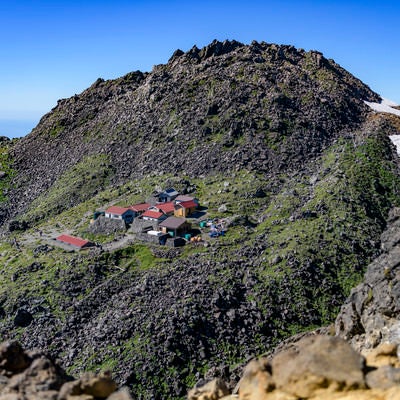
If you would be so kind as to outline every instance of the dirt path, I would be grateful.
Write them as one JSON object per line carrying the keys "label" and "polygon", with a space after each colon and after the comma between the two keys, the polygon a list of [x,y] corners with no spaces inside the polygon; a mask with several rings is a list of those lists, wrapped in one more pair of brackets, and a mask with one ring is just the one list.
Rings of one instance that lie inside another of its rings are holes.
{"label": "dirt path", "polygon": [[134,240],[134,235],[129,233],[125,233],[122,237],[102,245],[103,250],[108,251],[110,252],[130,245],[133,244]]}
{"label": "dirt path", "polygon": [[[35,247],[40,245],[47,244],[52,246],[56,246],[68,251],[73,250],[79,251],[73,246],[56,241],[55,238],[62,234],[72,234],[72,230],[68,229],[58,228],[53,227],[53,228],[42,231],[38,230],[27,232],[18,240],[18,245],[22,247]],[[118,238],[106,243],[102,245],[102,249],[105,251],[111,252],[124,247],[131,245],[134,241],[135,236],[131,233],[121,234]]]}

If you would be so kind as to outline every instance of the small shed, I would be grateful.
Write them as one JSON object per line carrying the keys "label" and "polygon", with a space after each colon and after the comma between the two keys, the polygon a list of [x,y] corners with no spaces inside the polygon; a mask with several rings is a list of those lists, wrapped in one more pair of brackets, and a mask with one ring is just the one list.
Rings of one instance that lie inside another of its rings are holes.
{"label": "small shed", "polygon": [[159,224],[159,228],[161,228],[162,232],[165,233],[169,233],[174,237],[182,235],[186,233],[191,230],[191,224],[184,218],[180,218],[173,216],[171,216]]}
{"label": "small shed", "polygon": [[119,219],[125,221],[125,223],[132,223],[133,219],[134,219],[135,215],[134,211],[132,209],[123,207],[115,206],[110,206],[105,212],[105,216],[106,218],[115,219]]}
{"label": "small shed", "polygon": [[185,201],[177,202],[174,207],[174,216],[179,217],[186,217],[195,212],[196,209],[198,205],[194,200],[189,200],[191,201]]}
{"label": "small shed", "polygon": [[172,201],[179,195],[179,192],[177,191],[173,188],[169,188],[164,191],[160,193],[157,194],[158,201],[164,203]]}
{"label": "small shed", "polygon": [[87,240],[77,237],[65,234],[64,234],[57,237],[56,240],[65,244],[67,244],[79,249],[82,249],[94,246],[94,243],[91,242]]}

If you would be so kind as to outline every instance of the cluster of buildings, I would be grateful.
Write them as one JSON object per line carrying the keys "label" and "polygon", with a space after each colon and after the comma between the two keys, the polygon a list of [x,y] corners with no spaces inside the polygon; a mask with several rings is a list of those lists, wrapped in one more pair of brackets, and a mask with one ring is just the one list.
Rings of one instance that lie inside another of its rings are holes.
{"label": "cluster of buildings", "polygon": [[[199,206],[199,202],[196,198],[181,194],[172,187],[164,191],[155,193],[147,202],[136,204],[127,207],[115,206],[111,206],[103,212],[97,212],[93,215],[95,220],[100,217],[106,220],[114,220],[124,222],[126,226],[131,226],[136,233],[140,234],[142,239],[165,244],[168,238],[178,239],[183,237],[189,240],[192,227],[186,218],[196,213]],[[56,240],[80,248],[90,247],[93,244],[82,239],[66,235],[62,235]]]}
{"label": "cluster of buildings", "polygon": [[185,218],[195,213],[199,206],[199,200],[193,197],[179,194],[175,189],[171,188],[159,193],[154,194],[150,202],[142,203],[124,207],[112,206],[105,210],[104,214],[104,218],[124,221],[128,225],[134,224],[137,227],[142,228],[142,231],[149,227],[153,230],[159,231],[163,233],[168,233],[172,236],[176,236],[188,232],[191,228],[190,224]]}

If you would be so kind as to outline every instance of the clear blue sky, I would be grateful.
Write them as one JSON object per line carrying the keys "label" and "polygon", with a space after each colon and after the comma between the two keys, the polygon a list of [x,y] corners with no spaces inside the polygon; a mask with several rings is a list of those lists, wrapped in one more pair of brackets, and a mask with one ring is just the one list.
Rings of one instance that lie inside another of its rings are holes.
{"label": "clear blue sky", "polygon": [[389,0],[384,2],[363,0],[315,1],[274,0],[270,1],[204,0],[200,1],[180,0],[158,1],[154,0],[108,1],[103,0],[33,1],[20,0],[0,3],[0,135],[19,136],[29,133],[43,115],[56,105],[58,99],[68,97],[81,92],[98,78],[113,79],[134,70],[150,71],[153,65],[165,63],[177,48],[187,51],[195,44],[200,48],[214,40],[235,39],[247,44],[253,40],[293,45],[308,50],[313,49],[321,51],[328,58],[332,58],[383,96],[400,103],[400,37],[399,33],[400,1]]}

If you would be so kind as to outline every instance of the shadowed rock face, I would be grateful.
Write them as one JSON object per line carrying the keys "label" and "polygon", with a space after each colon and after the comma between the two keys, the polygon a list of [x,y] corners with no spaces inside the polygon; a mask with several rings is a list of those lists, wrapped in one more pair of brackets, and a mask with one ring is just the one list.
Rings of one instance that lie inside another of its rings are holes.
{"label": "shadowed rock face", "polygon": [[301,167],[305,160],[317,156],[322,149],[344,133],[348,134],[358,127],[369,111],[363,100],[378,101],[380,97],[333,61],[314,51],[309,52],[289,46],[253,42],[250,46],[233,41],[214,42],[202,49],[195,47],[185,53],[177,50],[167,64],[155,66],[151,73],[133,72],[115,80],[106,81],[99,79],[89,88],[80,94],[60,101],[56,107],[43,117],[31,134],[21,140],[14,149],[13,156],[16,173],[9,197],[10,201],[8,209],[12,216],[26,208],[33,199],[53,185],[60,175],[89,156],[102,154],[113,169],[112,183],[124,182],[131,177],[148,175],[151,171],[196,176],[214,171],[233,171],[244,168],[269,174]]}
{"label": "shadowed rock face", "polygon": [[400,216],[400,209],[396,208],[391,211],[388,222],[388,228],[382,235],[382,254],[369,265],[362,284],[353,289],[336,320],[336,333],[350,342],[359,350],[369,350],[386,341],[400,343],[400,322],[399,318],[400,306]]}

